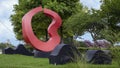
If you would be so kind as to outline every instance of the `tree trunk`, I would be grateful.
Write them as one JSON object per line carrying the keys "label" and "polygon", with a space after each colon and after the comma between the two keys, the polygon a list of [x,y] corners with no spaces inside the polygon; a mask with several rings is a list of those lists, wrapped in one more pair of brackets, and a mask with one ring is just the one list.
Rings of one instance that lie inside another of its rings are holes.
{"label": "tree trunk", "polygon": [[48,34],[47,29],[45,29],[46,39],[47,42],[48,40]]}
{"label": "tree trunk", "polygon": [[63,42],[63,27],[61,26],[60,30],[61,42],[62,44]]}

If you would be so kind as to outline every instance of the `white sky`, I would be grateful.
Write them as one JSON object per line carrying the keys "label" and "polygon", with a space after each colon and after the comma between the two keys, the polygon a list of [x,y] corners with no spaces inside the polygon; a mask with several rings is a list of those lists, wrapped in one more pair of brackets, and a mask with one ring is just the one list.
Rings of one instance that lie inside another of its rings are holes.
{"label": "white sky", "polygon": [[100,9],[100,0],[80,0],[81,3],[83,3],[83,5],[87,6],[89,8]]}
{"label": "white sky", "polygon": [[13,9],[13,4],[17,4],[19,2],[16,0],[0,0],[0,43],[3,42],[7,42],[8,38],[12,44],[17,45],[19,43],[15,37],[13,30],[13,26],[11,24],[10,19],[10,15],[14,12],[12,11]]}
{"label": "white sky", "polygon": [[[7,42],[8,38],[12,44],[16,46],[17,45],[21,42],[17,41],[17,39],[15,37],[13,30],[13,26],[11,25],[10,16],[13,12],[12,9],[13,11],[13,6],[14,4],[18,4],[18,0],[0,0],[0,43],[3,42]],[[93,7],[91,8],[99,9],[100,8],[100,4],[99,1],[101,0],[80,0],[83,4],[84,5],[89,7],[89,8]],[[92,40],[92,37],[91,39],[90,34],[86,34],[81,37],[84,38],[86,40],[87,39]]]}

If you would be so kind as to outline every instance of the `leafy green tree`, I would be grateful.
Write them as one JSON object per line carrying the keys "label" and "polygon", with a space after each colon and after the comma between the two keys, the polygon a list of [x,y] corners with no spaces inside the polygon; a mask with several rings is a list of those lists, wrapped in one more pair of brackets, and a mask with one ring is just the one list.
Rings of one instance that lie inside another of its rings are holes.
{"label": "leafy green tree", "polygon": [[111,41],[112,45],[113,44],[120,41],[119,36],[120,38],[120,31],[119,33],[120,29],[120,26],[118,26],[116,25],[120,23],[120,7],[119,9],[120,4],[120,0],[101,0],[102,5],[101,6],[101,11],[100,9],[101,13],[100,11],[101,18],[105,20],[106,22],[106,26],[107,28],[106,29],[102,31],[103,37],[110,41]]}
{"label": "leafy green tree", "polygon": [[14,46],[12,44],[8,43],[0,43],[0,49],[5,49],[3,48],[9,47],[14,48]]}
{"label": "leafy green tree", "polygon": [[[69,27],[66,29],[70,31],[68,32],[72,32],[69,34],[73,34],[78,36],[85,33],[85,32],[89,32],[91,35],[94,41],[98,39],[105,39],[109,41],[113,44],[120,41],[119,36],[120,38],[120,31],[119,33],[120,27],[120,26],[117,26],[117,24],[120,24],[120,7],[119,9],[120,4],[120,0],[101,0],[102,5],[101,6],[100,10],[91,9],[91,10],[84,9],[84,10],[79,12],[79,13],[74,15],[69,18],[66,26]],[[73,28],[70,30],[68,29]]]}
{"label": "leafy green tree", "polygon": [[101,33],[101,29],[102,31],[104,27],[105,29],[104,23],[100,21],[102,21],[100,15],[98,13],[99,11],[93,9],[91,10],[86,9],[88,8],[84,8],[83,11],[81,11],[78,13],[74,15],[69,18],[67,24],[66,22],[66,27],[68,27],[67,30],[72,29],[69,31],[68,32],[72,31],[71,32],[71,34],[73,34],[77,36],[84,34],[85,32],[89,32],[91,35],[93,39],[93,41],[97,41],[95,40],[102,38],[102,37],[100,33]]}
{"label": "leafy green tree", "polygon": [[0,49],[2,49],[6,48],[6,44],[2,43],[0,43]]}
{"label": "leafy green tree", "polygon": [[[69,34],[67,34],[67,31],[63,30],[62,29],[66,29],[64,28],[64,24],[68,18],[72,15],[76,13],[82,9],[82,5],[79,2],[79,0],[70,0],[72,1],[68,0],[36,0],[38,1],[34,0],[19,0],[19,4],[18,5],[14,5],[14,10],[15,14],[11,15],[11,20],[14,27],[14,31],[17,38],[17,39],[21,40],[23,39],[22,35],[22,31],[21,22],[22,18],[26,12],[27,13],[30,10],[41,5],[42,5],[42,7],[50,9],[58,13],[61,17],[63,21],[63,24],[61,30],[60,34],[61,32],[62,34],[60,35],[64,34],[65,36],[69,36]],[[34,32],[38,38],[43,39],[46,37],[47,39],[47,28],[49,25],[51,21],[51,19],[47,17],[42,13],[39,13],[33,17],[32,22],[32,27]]]}

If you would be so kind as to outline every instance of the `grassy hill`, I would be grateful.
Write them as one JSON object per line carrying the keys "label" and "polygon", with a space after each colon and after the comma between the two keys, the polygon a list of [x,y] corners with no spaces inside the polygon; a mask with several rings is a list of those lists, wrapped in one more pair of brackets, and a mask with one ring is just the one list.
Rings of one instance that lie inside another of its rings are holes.
{"label": "grassy hill", "polygon": [[110,65],[98,65],[88,64],[81,62],[75,63],[71,63],[63,65],[55,65],[49,64],[49,60],[46,58],[35,58],[31,56],[16,55],[5,55],[1,54],[0,57],[0,68],[119,68],[116,62],[114,60],[113,63]]}

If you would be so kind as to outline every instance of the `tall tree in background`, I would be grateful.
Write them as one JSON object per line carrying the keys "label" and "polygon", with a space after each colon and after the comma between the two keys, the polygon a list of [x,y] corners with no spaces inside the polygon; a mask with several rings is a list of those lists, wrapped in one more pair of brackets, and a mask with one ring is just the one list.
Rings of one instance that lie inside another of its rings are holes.
{"label": "tall tree in background", "polygon": [[[18,5],[14,5],[14,10],[15,14],[11,15],[11,18],[12,24],[14,27],[14,31],[16,36],[18,40],[22,40],[23,39],[22,35],[22,31],[21,22],[22,18],[26,12],[27,13],[30,10],[39,6],[42,5],[42,7],[50,9],[58,13],[61,17],[63,21],[62,29],[64,29],[64,23],[66,23],[66,20],[72,15],[76,13],[82,9],[82,5],[80,4],[79,0],[19,0],[19,4]],[[50,23],[51,23],[51,19],[47,17],[41,12],[39,13],[33,17],[32,22],[32,27],[34,32],[38,38],[42,38],[42,40],[45,36],[46,35],[47,37],[47,29]],[[68,32],[64,30],[62,33],[67,36],[68,36],[70,35],[66,33]]]}
{"label": "tall tree in background", "polygon": [[[66,26],[68,26],[67,30],[70,32],[71,30],[71,34],[73,34],[77,36],[79,36],[87,32],[89,32],[91,35],[93,39],[93,41],[96,41],[97,39],[101,39],[102,37],[100,33],[102,29],[103,31],[103,28],[105,28],[104,24],[101,20],[101,18],[99,14],[98,15],[99,11],[97,10],[93,10],[95,9],[88,10],[87,8],[83,8],[85,9],[83,10],[78,13],[74,15],[69,18],[66,24]],[[68,29],[73,28],[70,30]]]}
{"label": "tall tree in background", "polygon": [[117,24],[120,24],[120,7],[119,9],[120,4],[120,0],[101,0],[102,5],[101,6],[101,13],[100,11],[101,18],[105,20],[106,22],[106,26],[107,28],[101,33],[103,33],[103,37],[112,42],[112,44],[113,44],[120,41],[119,37],[120,39],[120,31],[119,33],[120,29],[120,26]]}
{"label": "tall tree in background", "polygon": [[[79,13],[74,15],[69,18],[66,24],[67,29],[70,33],[78,36],[84,34],[85,32],[89,32],[91,35],[93,39],[93,41],[96,41],[98,39],[105,39],[109,41],[113,44],[120,41],[120,31],[119,33],[120,29],[120,7],[119,9],[120,4],[120,0],[101,0],[101,5],[102,3],[100,10],[90,9],[91,10],[85,9],[84,10],[79,12]],[[70,29],[72,30],[69,30]]]}

